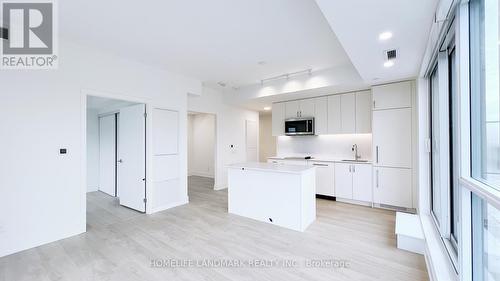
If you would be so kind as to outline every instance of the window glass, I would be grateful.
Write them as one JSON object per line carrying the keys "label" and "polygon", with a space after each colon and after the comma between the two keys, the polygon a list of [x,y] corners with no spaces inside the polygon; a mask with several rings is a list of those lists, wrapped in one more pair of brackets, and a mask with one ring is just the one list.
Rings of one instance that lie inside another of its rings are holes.
{"label": "window glass", "polygon": [[499,66],[499,7],[498,0],[472,0],[470,4],[470,37],[471,79],[471,123],[472,155],[472,176],[476,179],[485,183],[493,188],[500,189],[500,102],[499,83],[500,77]]}
{"label": "window glass", "polygon": [[431,100],[431,144],[431,170],[432,180],[431,187],[432,191],[431,198],[432,211],[438,224],[440,224],[441,212],[441,198],[440,163],[440,135],[439,100],[439,78],[438,71],[436,66],[431,75],[430,82],[431,84],[430,88]]}
{"label": "window glass", "polygon": [[473,231],[472,235],[473,239],[473,280],[500,281],[500,210],[487,203],[476,195],[472,195],[472,219]]}
{"label": "window glass", "polygon": [[457,252],[458,238],[459,204],[459,167],[458,162],[459,156],[458,143],[459,139],[458,130],[458,103],[457,80],[456,55],[455,47],[451,46],[449,50],[448,60],[449,100],[450,139],[449,143],[450,151],[450,190],[449,188],[450,196],[450,240],[456,253]]}

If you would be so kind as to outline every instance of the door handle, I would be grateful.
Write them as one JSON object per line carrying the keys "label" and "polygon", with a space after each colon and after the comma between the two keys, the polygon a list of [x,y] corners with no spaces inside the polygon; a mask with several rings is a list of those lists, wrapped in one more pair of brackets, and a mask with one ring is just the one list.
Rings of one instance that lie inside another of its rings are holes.
{"label": "door handle", "polygon": [[376,188],[379,188],[379,170],[376,170]]}
{"label": "door handle", "polygon": [[376,163],[379,163],[379,147],[377,144],[376,149]]}

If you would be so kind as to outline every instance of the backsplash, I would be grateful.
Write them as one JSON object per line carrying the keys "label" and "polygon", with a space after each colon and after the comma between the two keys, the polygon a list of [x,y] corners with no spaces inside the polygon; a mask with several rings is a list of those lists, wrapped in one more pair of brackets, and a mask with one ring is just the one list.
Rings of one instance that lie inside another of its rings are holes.
{"label": "backsplash", "polygon": [[372,134],[340,134],[338,135],[303,136],[281,136],[277,137],[277,156],[281,157],[298,156],[310,155],[318,157],[321,156],[342,159],[352,159],[354,154],[351,150],[353,144],[357,144],[359,153],[362,159],[372,160]]}

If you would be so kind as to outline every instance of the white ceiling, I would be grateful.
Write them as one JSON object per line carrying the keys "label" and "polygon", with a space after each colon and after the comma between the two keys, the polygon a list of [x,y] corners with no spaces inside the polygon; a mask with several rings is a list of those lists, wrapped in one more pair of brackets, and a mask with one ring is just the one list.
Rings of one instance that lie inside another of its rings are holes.
{"label": "white ceiling", "polygon": [[[354,0],[345,1],[316,0],[322,11],[360,75],[367,82],[376,83],[404,79],[417,76],[425,50],[435,10],[438,0]],[[399,56],[392,68],[384,68],[384,50],[396,48]],[[379,41],[378,34],[389,30],[394,34],[391,39],[384,42]]]}
{"label": "white ceiling", "polygon": [[[265,78],[310,68],[317,70],[351,63],[314,0],[213,0],[209,1],[183,0],[171,1],[73,0],[59,2],[59,27],[61,36],[91,47],[101,48],[111,52],[161,66],[167,69],[199,79],[209,85],[222,81],[230,87],[251,84]],[[258,65],[259,61],[265,61],[265,65]]]}

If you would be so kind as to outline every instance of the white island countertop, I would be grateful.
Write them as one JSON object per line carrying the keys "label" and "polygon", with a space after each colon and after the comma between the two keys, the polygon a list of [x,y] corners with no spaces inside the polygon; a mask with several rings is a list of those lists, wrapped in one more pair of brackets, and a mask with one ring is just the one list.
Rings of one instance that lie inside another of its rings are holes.
{"label": "white island countertop", "polygon": [[288,173],[299,174],[316,168],[313,166],[287,165],[271,163],[255,162],[249,162],[245,163],[241,163],[233,164],[226,166],[231,169],[238,169],[253,170],[264,171],[275,172]]}

